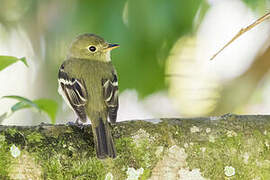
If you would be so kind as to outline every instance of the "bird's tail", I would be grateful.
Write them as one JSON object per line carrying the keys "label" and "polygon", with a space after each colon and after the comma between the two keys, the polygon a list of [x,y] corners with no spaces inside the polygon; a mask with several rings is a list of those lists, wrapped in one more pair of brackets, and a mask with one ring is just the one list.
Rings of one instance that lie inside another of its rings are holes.
{"label": "bird's tail", "polygon": [[96,135],[95,139],[96,143],[96,153],[98,158],[103,159],[108,157],[113,158],[117,157],[116,156],[116,151],[114,145],[114,143],[112,137],[110,128],[108,122],[106,121],[104,122],[100,117],[98,126],[94,129]]}

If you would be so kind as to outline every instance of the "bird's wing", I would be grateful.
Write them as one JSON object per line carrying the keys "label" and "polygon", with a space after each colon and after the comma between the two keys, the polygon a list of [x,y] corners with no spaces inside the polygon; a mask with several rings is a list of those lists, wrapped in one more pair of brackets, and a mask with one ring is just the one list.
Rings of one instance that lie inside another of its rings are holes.
{"label": "bird's wing", "polygon": [[113,78],[111,79],[104,79],[102,80],[103,90],[103,95],[105,103],[108,109],[109,117],[111,123],[115,123],[117,118],[117,113],[119,105],[118,100],[118,83],[117,76],[115,72],[113,72]]}
{"label": "bird's wing", "polygon": [[68,76],[70,75],[64,70],[64,66],[62,65],[59,71],[58,75],[58,79],[59,85],[63,92],[62,95],[67,102],[75,112],[78,116],[82,122],[85,122],[87,118],[86,117],[85,107],[88,99],[87,89],[86,88],[85,83],[83,79],[79,79]]}

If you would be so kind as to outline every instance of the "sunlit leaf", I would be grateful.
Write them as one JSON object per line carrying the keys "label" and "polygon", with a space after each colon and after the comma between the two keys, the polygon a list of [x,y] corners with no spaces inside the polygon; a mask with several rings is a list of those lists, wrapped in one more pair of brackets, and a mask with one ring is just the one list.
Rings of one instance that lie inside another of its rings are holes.
{"label": "sunlit leaf", "polygon": [[28,68],[28,66],[27,62],[25,58],[26,57],[19,58],[11,56],[0,56],[0,71],[13,64],[19,61],[23,62]]}
{"label": "sunlit leaf", "polygon": [[38,107],[43,111],[46,112],[51,119],[51,121],[54,125],[55,121],[56,115],[58,107],[58,105],[56,101],[49,99],[39,99],[32,101],[39,106]]}

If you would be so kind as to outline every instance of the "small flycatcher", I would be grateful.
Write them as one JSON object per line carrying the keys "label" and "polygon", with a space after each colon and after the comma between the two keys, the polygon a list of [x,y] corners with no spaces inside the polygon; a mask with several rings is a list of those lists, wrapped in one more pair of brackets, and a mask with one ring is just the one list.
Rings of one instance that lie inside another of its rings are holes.
{"label": "small flycatcher", "polygon": [[113,141],[109,124],[107,119],[109,119],[111,123],[115,123],[117,118],[118,104],[118,85],[117,74],[115,69],[111,62],[110,51],[115,48],[119,47],[119,45],[106,42],[103,38],[93,34],[84,34],[77,37],[73,42],[68,52],[67,58],[60,67],[58,75],[59,88],[59,92],[63,97],[67,104],[68,104],[78,117],[77,121],[86,122],[88,117],[91,121],[97,156],[98,158],[103,159],[108,157],[115,158],[116,156],[116,152]]}

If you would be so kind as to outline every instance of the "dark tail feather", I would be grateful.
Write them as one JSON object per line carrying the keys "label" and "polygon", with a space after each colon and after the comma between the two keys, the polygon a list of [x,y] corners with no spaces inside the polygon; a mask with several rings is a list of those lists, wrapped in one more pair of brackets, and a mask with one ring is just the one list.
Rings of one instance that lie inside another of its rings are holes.
{"label": "dark tail feather", "polygon": [[96,149],[97,157],[101,159],[107,158],[108,157],[115,158],[116,156],[116,152],[113,141],[112,136],[111,134],[109,125],[106,123],[105,125],[101,118],[100,117],[99,121],[99,125],[95,128],[96,135],[97,137],[96,144]]}

